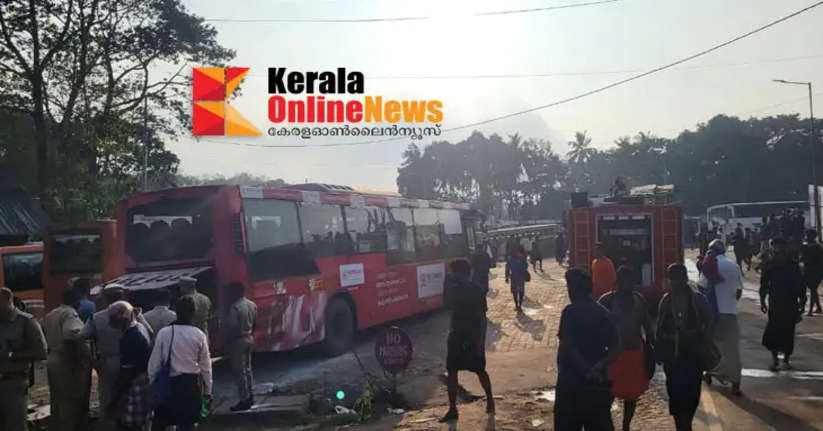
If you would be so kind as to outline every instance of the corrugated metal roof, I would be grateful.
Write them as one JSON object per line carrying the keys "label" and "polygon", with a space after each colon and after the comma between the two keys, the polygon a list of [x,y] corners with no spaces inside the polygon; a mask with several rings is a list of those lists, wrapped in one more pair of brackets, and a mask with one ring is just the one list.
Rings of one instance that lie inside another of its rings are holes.
{"label": "corrugated metal roof", "polygon": [[31,239],[35,237],[40,237],[48,223],[48,217],[40,205],[38,200],[33,199],[27,192],[19,188],[12,188],[10,189],[0,190],[0,236],[21,236],[25,235]]}

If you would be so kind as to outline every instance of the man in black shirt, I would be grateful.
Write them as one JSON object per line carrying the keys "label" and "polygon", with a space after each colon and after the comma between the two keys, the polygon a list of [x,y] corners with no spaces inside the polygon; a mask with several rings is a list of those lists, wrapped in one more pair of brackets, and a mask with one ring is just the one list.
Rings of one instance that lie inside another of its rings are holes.
{"label": "man in black shirt", "polygon": [[586,272],[580,269],[570,269],[565,276],[571,304],[563,310],[559,327],[558,370],[556,389],[555,416],[555,431],[603,430],[610,431],[614,429],[610,413],[613,398],[606,372],[607,366],[613,362],[619,353],[619,337],[615,326],[607,310],[591,298],[592,280]]}
{"label": "man in black shirt", "polygon": [[823,248],[817,240],[817,231],[811,229],[806,232],[806,241],[803,245],[801,251],[801,255],[803,266],[803,273],[806,286],[810,292],[810,301],[808,315],[812,316],[814,308],[816,313],[821,313],[821,306],[818,291],[818,287],[823,277]]}

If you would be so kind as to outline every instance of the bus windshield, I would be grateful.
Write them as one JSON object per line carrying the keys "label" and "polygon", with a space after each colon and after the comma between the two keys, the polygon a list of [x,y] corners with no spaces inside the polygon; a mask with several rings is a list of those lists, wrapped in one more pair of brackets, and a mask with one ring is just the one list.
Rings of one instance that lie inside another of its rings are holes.
{"label": "bus windshield", "polygon": [[102,259],[103,251],[102,238],[99,233],[78,233],[61,233],[51,235],[49,256],[50,260],[50,272],[55,273],[67,272],[80,273],[84,272],[95,273],[102,271]]}
{"label": "bus windshield", "polygon": [[207,198],[192,198],[191,199],[163,200],[134,207],[128,211],[126,245],[128,255],[137,262],[192,259],[204,257],[211,247],[213,237],[211,221],[211,207]]}

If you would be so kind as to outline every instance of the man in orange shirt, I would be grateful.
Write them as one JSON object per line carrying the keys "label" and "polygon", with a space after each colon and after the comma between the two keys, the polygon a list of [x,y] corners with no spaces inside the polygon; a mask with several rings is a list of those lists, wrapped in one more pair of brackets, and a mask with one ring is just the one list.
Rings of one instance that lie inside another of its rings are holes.
{"label": "man in orange shirt", "polygon": [[616,286],[616,271],[613,262],[605,254],[601,243],[596,243],[594,251],[595,258],[591,264],[591,270],[593,285],[592,296],[596,301],[604,294],[615,290]]}

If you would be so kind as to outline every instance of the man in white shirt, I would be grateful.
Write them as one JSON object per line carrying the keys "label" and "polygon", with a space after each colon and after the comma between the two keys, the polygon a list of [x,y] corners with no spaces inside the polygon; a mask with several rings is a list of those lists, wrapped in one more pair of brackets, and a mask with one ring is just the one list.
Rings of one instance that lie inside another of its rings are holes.
{"label": "man in white shirt", "polygon": [[170,360],[170,372],[172,393],[170,398],[155,409],[153,429],[163,429],[169,426],[177,426],[178,431],[191,431],[196,423],[201,421],[201,409],[203,398],[210,400],[212,392],[212,371],[209,348],[205,333],[193,325],[195,310],[194,298],[184,296],[176,303],[177,321],[173,324],[162,329],[157,335],[148,365],[149,382],[154,382],[165,362]]}
{"label": "man in white shirt", "polygon": [[[709,245],[709,249],[715,251],[717,258],[717,267],[723,281],[713,285],[717,301],[717,314],[713,331],[714,342],[722,353],[722,357],[719,366],[706,374],[706,383],[711,383],[712,376],[731,384],[733,394],[738,396],[742,395],[740,388],[742,366],[740,356],[740,330],[737,317],[737,303],[742,296],[743,282],[741,268],[725,256],[725,246],[721,240],[713,240]],[[703,288],[708,288],[711,283],[705,276],[701,274],[700,283]]]}

